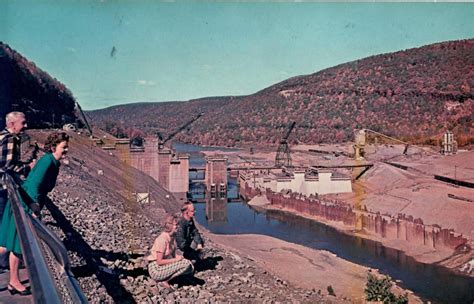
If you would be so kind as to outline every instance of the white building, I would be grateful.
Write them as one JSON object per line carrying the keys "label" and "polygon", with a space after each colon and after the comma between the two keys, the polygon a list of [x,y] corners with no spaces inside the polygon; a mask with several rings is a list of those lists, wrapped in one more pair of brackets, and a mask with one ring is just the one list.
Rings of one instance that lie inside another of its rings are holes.
{"label": "white building", "polygon": [[352,192],[351,179],[331,170],[310,168],[309,170],[305,171],[301,170],[273,172],[247,172],[240,175],[241,181],[246,182],[252,187],[264,190],[268,188],[275,192],[280,192],[283,190],[289,190],[303,194],[307,196],[317,194],[343,193]]}
{"label": "white building", "polygon": [[457,152],[457,142],[454,138],[454,134],[451,131],[447,130],[443,136],[443,138],[441,148],[441,154],[445,155],[449,155],[456,154]]}

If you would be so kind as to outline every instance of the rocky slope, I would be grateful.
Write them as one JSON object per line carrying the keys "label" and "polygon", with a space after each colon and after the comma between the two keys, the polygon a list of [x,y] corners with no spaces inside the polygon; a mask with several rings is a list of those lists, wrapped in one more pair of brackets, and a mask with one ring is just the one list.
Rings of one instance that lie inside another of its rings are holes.
{"label": "rocky slope", "polygon": [[[168,193],[147,176],[122,163],[115,157],[91,145],[87,138],[74,134],[70,147],[69,164],[62,166],[56,188],[50,196],[54,203],[48,202],[43,213],[43,221],[60,236],[68,250],[74,272],[83,290],[91,303],[167,303],[244,302],[274,303],[278,302],[339,303],[345,300],[325,295],[328,291],[308,290],[295,287],[258,266],[254,261],[236,254],[211,241],[207,242],[205,254],[207,266],[196,273],[197,279],[192,282],[175,281],[175,291],[160,289],[155,282],[148,277],[144,260],[154,239],[161,231],[161,222],[166,212],[173,213],[177,211],[180,204]],[[130,197],[131,192],[144,192],[150,189],[152,201],[148,204],[140,204]],[[46,132],[33,132],[33,138],[40,140],[46,136]]]}
{"label": "rocky slope", "polygon": [[237,97],[221,97],[183,102],[120,105],[88,113],[95,123],[103,127],[108,123],[116,124],[129,134],[136,128],[149,133],[156,131],[167,134],[173,131],[200,111],[204,111],[205,115],[193,124],[189,131],[180,133],[176,138],[180,141],[210,145],[238,145],[244,143],[277,143],[292,120],[298,123],[290,141],[308,143],[341,142],[353,139],[353,130],[357,128],[367,128],[413,142],[434,143],[446,129],[452,129],[457,136],[460,145],[474,143],[474,92],[474,39],[439,43],[402,51],[374,56],[344,64],[309,75],[294,77],[250,95]]}

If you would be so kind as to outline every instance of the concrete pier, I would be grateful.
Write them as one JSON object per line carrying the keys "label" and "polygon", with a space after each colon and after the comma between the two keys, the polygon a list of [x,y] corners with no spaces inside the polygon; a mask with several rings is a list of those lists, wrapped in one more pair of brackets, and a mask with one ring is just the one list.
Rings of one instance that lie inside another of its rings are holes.
{"label": "concrete pier", "polygon": [[206,190],[209,193],[227,193],[227,158],[220,156],[206,156],[205,178]]}

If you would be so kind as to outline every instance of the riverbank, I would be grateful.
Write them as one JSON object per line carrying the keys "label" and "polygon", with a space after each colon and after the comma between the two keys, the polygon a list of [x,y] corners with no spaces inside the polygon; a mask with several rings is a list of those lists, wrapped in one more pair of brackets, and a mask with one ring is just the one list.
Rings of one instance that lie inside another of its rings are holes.
{"label": "riverbank", "polygon": [[[325,294],[332,289],[338,298],[345,299],[355,303],[365,303],[364,289],[369,271],[378,274],[377,270],[372,270],[366,267],[349,262],[327,251],[313,249],[267,236],[250,234],[244,235],[218,235],[207,232],[208,237],[228,250],[235,251],[241,256],[246,256],[268,271],[284,279],[290,284],[300,288]],[[392,290],[395,294],[408,293],[410,303],[422,303],[421,299],[410,291],[404,290],[395,284]]]}
{"label": "riverbank", "polygon": [[441,265],[451,270],[456,271],[460,265],[467,263],[474,258],[474,253],[471,251],[466,253],[460,252],[455,252],[446,248],[433,249],[432,247],[420,245],[415,245],[402,240],[383,238],[376,234],[364,231],[355,231],[353,226],[345,225],[341,222],[330,221],[324,218],[316,216],[312,216],[307,214],[271,205],[267,198],[263,196],[256,196],[249,201],[248,204],[257,210],[276,210],[285,212],[296,215],[325,224],[326,225],[334,228],[341,232],[351,235],[374,241],[379,242],[386,247],[402,251],[408,256],[412,257],[419,262],[429,264],[436,264]]}
{"label": "riverbank", "polygon": [[[334,194],[328,197],[343,201],[353,206],[364,206],[371,212],[386,215],[394,215],[401,214],[422,220],[425,225],[436,225],[446,229],[453,229],[455,234],[461,234],[474,245],[474,204],[466,200],[473,197],[474,189],[465,187],[458,187],[435,179],[433,175],[440,175],[454,178],[454,168],[458,180],[474,183],[474,168],[469,165],[474,156],[474,151],[460,151],[455,155],[443,156],[436,152],[430,147],[408,149],[407,155],[403,154],[405,146],[401,145],[367,145],[366,150],[366,162],[374,166],[356,180],[360,170],[345,168],[334,169],[334,171],[353,178],[353,192]],[[345,155],[353,152],[353,142],[342,144],[299,145],[291,147],[291,156],[293,165],[299,167],[307,167],[316,165],[326,167],[360,165],[360,163]],[[229,165],[240,164],[244,159],[247,166],[270,166],[274,164],[275,156],[274,150],[255,147],[251,152],[244,150],[237,153],[221,153],[228,158]],[[325,153],[313,152],[315,151],[328,151]],[[397,164],[402,167],[397,167],[391,164]],[[384,162],[389,160],[391,165]]]}

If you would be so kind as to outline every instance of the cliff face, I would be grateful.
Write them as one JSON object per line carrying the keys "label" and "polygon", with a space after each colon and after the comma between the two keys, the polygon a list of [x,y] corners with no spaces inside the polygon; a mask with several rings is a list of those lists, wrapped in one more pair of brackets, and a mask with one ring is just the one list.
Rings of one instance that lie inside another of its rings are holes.
{"label": "cliff face", "polygon": [[75,101],[71,92],[60,82],[39,68],[32,62],[28,60],[5,44],[0,42],[0,129],[4,127],[4,123],[5,114],[11,111],[21,111],[25,113],[27,117],[27,121],[30,128],[60,127],[66,123],[72,123],[76,122],[75,105]]}
{"label": "cliff face", "polygon": [[[432,142],[447,129],[453,130],[461,145],[473,142],[474,117],[474,39],[458,41],[444,42],[398,52],[374,56],[344,64],[309,75],[294,77],[251,95],[236,97],[220,97],[182,102],[124,105],[91,112],[92,119],[101,127],[112,121],[126,130],[139,129],[146,131],[158,130],[162,133],[170,133],[193,116],[199,108],[206,114],[187,131],[178,135],[177,139],[186,142],[213,145],[237,145],[243,143],[277,143],[292,120],[296,121],[297,126],[290,140],[310,143],[352,141],[354,128],[367,128],[413,142]],[[132,122],[128,119],[132,112],[136,118]]]}

